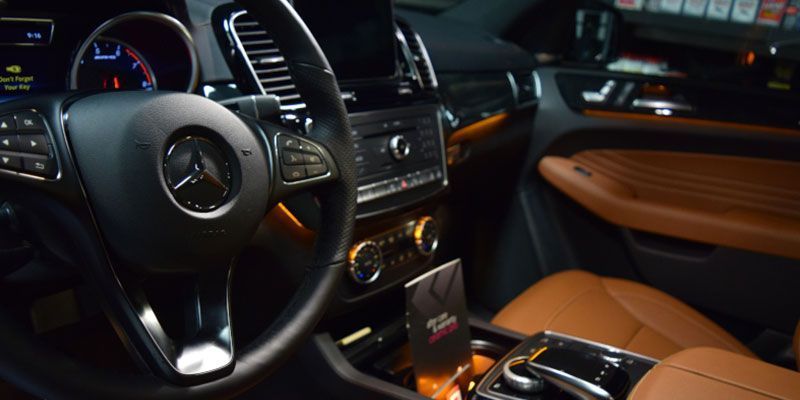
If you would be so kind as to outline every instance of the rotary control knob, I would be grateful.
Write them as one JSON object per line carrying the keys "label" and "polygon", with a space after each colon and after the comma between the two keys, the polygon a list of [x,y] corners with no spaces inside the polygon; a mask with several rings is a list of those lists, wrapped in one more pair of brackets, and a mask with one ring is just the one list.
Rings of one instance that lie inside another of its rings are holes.
{"label": "rotary control knob", "polygon": [[430,255],[437,249],[438,245],[439,237],[438,227],[434,219],[429,216],[420,218],[416,223],[413,234],[415,245],[420,253],[426,256]]}
{"label": "rotary control knob", "polygon": [[381,272],[383,262],[381,249],[377,244],[371,241],[362,241],[351,248],[348,256],[350,277],[356,282],[360,284],[369,284],[377,280]]}
{"label": "rotary control knob", "polygon": [[503,377],[505,381],[510,387],[519,392],[529,394],[533,394],[541,392],[544,388],[544,379],[535,372],[526,367],[528,357],[523,356],[510,359],[503,366]]}
{"label": "rotary control knob", "polygon": [[395,160],[400,161],[404,160],[410,153],[410,143],[405,139],[403,135],[395,135],[390,139],[389,144],[389,149],[392,156]]}

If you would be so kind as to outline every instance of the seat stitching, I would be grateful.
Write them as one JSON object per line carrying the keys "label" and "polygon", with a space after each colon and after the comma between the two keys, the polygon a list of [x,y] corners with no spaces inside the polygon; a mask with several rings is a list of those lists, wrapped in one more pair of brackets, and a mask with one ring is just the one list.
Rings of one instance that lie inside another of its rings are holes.
{"label": "seat stitching", "polygon": [[639,321],[641,325],[639,328],[633,335],[626,343],[623,347],[627,349],[628,349],[629,346],[638,335],[646,326],[642,323]]}
{"label": "seat stitching", "polygon": [[553,312],[544,325],[544,329],[547,330],[552,322],[567,308],[572,304],[579,298],[593,291],[598,291],[600,288],[592,287],[576,294],[555,311]]}
{"label": "seat stitching", "polygon": [[[738,347],[732,344],[727,340],[698,322],[691,318],[686,316],[670,305],[638,294],[621,292],[612,293],[608,292],[612,297],[618,299],[622,297],[635,298],[655,304],[662,307],[668,311],[670,311],[681,319],[686,321],[699,328],[710,335],[715,338],[720,342],[736,352],[741,351]],[[623,302],[619,302],[624,308],[633,314],[630,307]]]}
{"label": "seat stitching", "polygon": [[733,381],[732,380],[695,370],[689,369],[678,365],[671,364],[667,365],[664,365],[665,368],[671,368],[679,370],[715,381],[727,384],[750,392],[759,394],[774,399],[783,399],[784,397],[774,394],[766,392],[761,389],[747,386],[739,382]]}

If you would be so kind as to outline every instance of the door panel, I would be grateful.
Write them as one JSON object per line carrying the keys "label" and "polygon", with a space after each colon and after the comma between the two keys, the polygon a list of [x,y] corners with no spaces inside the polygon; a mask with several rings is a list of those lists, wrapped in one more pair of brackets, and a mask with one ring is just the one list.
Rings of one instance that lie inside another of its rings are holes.
{"label": "door panel", "polygon": [[752,158],[676,152],[616,150],[587,150],[569,157],[546,156],[539,162],[539,171],[545,179],[574,200],[607,221],[620,226],[705,243],[730,247],[779,256],[800,259],[800,163]]}
{"label": "door panel", "polygon": [[601,274],[637,280],[670,293],[709,314],[728,328],[741,328],[745,343],[764,326],[790,333],[800,315],[800,296],[795,295],[800,279],[800,130],[770,124],[756,125],[704,117],[702,107],[691,117],[661,117],[622,112],[598,112],[577,108],[560,90],[556,77],[574,73],[589,76],[601,83],[614,78],[621,87],[626,80],[651,78],[597,71],[544,67],[537,71],[542,93],[523,175],[518,192],[524,210],[531,216],[524,232],[516,232],[514,236],[534,238],[525,249],[507,249],[510,255],[532,250],[538,255],[516,269],[534,268],[544,275],[571,268],[582,268]]}

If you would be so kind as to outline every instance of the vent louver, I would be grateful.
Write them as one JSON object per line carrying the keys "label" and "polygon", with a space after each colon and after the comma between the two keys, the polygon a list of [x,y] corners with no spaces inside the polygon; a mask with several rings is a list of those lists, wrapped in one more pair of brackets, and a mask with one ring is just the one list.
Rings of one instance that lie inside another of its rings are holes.
{"label": "vent louver", "polygon": [[423,89],[430,90],[435,89],[438,85],[436,77],[426,49],[419,35],[404,21],[398,20],[397,25],[406,41],[413,58],[415,66],[419,74],[420,84]]}
{"label": "vent louver", "polygon": [[231,15],[230,20],[231,31],[239,49],[248,64],[256,82],[264,94],[277,96],[280,100],[282,109],[296,109],[305,107],[293,82],[284,58],[269,34],[255,19],[248,15],[246,11],[240,11]]}

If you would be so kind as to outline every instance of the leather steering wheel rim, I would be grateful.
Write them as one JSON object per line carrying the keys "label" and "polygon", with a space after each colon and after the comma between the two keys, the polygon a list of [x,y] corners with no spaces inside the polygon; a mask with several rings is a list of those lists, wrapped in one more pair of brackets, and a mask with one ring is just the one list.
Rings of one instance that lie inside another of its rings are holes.
{"label": "leather steering wheel rim", "polygon": [[190,386],[175,385],[152,375],[124,375],[81,363],[45,346],[19,329],[12,328],[16,323],[1,312],[0,347],[0,371],[5,379],[34,394],[47,398],[75,397],[90,398],[139,399],[227,398],[235,396],[254,386],[274,371],[301,346],[323,315],[335,292],[346,262],[347,251],[352,242],[355,214],[356,182],[353,147],[347,113],[334,75],[320,47],[294,9],[284,0],[238,0],[240,4],[264,26],[269,27],[270,33],[281,49],[297,88],[314,120],[314,126],[308,137],[326,145],[335,158],[340,177],[317,193],[322,213],[312,262],[300,287],[288,305],[272,325],[248,346],[238,351],[232,372],[211,382]]}

